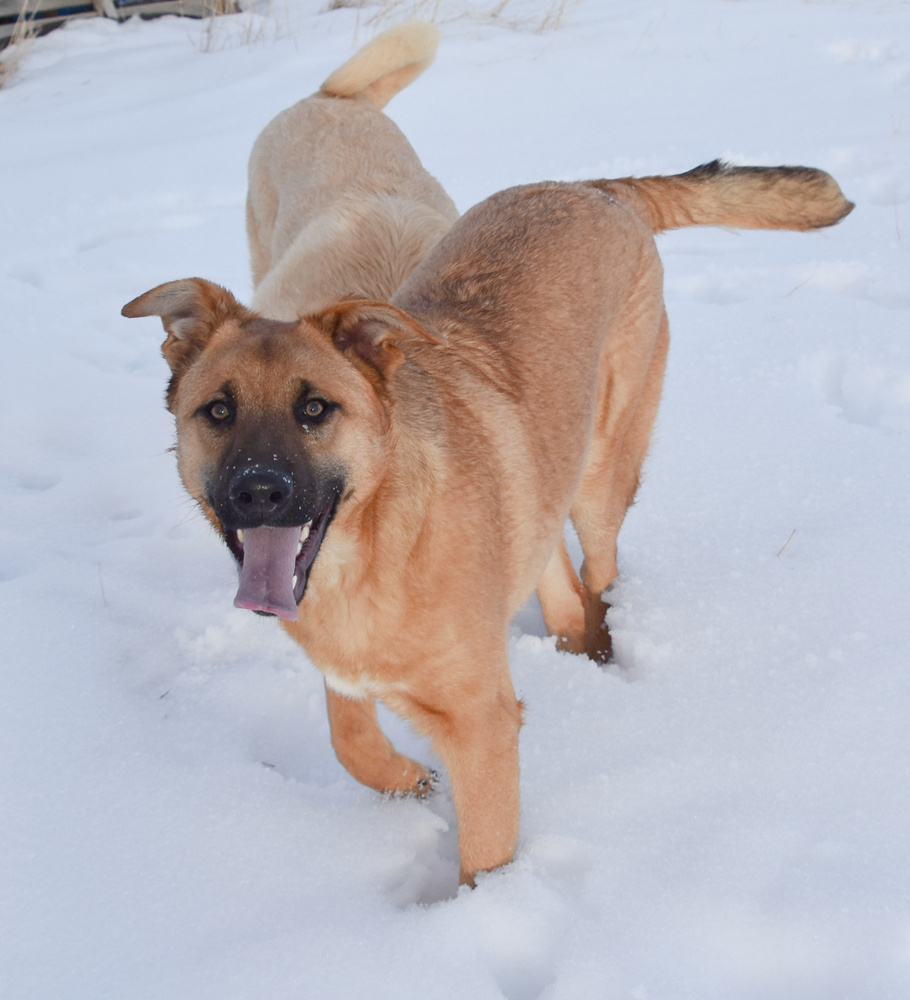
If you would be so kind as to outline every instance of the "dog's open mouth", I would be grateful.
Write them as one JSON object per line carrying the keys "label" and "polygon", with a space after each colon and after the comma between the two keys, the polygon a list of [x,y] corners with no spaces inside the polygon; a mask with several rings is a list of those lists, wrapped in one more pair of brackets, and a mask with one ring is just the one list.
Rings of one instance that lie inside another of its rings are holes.
{"label": "dog's open mouth", "polygon": [[298,616],[298,605],[304,596],[310,571],[335,510],[336,502],[333,496],[321,513],[302,526],[276,527],[266,525],[229,532],[227,539],[229,547],[240,564],[240,578],[234,606],[294,622]]}

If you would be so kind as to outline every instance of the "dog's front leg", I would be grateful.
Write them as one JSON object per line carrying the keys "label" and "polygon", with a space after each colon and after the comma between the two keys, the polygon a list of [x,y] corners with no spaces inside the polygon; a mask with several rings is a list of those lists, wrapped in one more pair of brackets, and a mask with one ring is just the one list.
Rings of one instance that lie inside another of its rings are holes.
{"label": "dog's front leg", "polygon": [[547,565],[537,585],[537,593],[547,631],[556,637],[558,649],[574,653],[585,653],[586,643],[585,594],[584,588],[579,580],[569,557],[564,541],[560,540]]}
{"label": "dog's front leg", "polygon": [[470,681],[434,692],[435,699],[428,691],[398,707],[418,728],[432,739],[435,749],[448,769],[458,824],[461,884],[473,885],[476,873],[496,868],[512,860],[517,841],[519,820],[519,774],[518,741],[521,722],[521,704],[515,697],[506,664],[476,663]]}
{"label": "dog's front leg", "polygon": [[397,753],[382,731],[377,721],[375,701],[371,698],[355,699],[337,693],[326,685],[327,707],[333,747],[340,762],[358,781],[381,792],[390,793],[425,795],[432,789],[432,772],[407,757]]}

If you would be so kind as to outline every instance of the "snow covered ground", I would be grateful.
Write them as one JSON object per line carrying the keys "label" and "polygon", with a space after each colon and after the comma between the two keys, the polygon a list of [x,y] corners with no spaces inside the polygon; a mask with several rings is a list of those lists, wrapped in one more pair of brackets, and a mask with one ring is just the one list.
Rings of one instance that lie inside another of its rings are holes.
{"label": "snow covered ground", "polygon": [[[555,650],[532,603],[518,619],[510,649],[516,687],[528,707],[522,739],[522,833],[516,862],[458,893],[452,804],[445,786],[431,801],[387,800],[356,784],[333,758],[320,677],[274,623],[233,609],[233,561],[183,495],[175,474],[158,322],[121,320],[120,305],[160,281],[200,274],[250,298],[243,221],[246,158],[256,133],[276,111],[309,93],[371,33],[371,9],[319,12],[324,0],[275,0],[269,13],[222,19],[213,34],[197,21],[79,21],[40,40],[0,98],[2,368],[0,372],[0,582],[3,646],[0,687],[0,998],[8,1000],[282,1000],[286,998],[736,1000],[903,1000],[910,995],[910,178],[910,5],[904,0],[603,0],[581,0],[554,33],[529,31],[552,5],[526,0],[519,31],[438,10],[444,36],[436,64],[387,109],[461,208],[516,182],[685,170],[717,156],[757,164],[802,163],[830,169],[857,207],[839,227],[816,235],[689,230],[661,237],[673,341],[663,407],[643,487],[621,535],[621,576],[612,613],[619,665],[606,671]],[[428,748],[391,715],[386,728],[403,750],[430,760]]]}

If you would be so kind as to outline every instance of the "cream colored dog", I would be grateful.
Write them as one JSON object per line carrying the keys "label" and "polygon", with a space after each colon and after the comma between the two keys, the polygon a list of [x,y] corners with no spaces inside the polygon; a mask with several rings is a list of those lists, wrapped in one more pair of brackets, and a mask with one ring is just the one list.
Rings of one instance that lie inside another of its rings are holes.
{"label": "cream colored dog", "polygon": [[405,136],[380,109],[432,62],[439,38],[435,26],[412,20],[377,36],[327,79],[319,91],[276,116],[258,136],[250,156],[247,223],[256,310],[268,318],[293,320],[348,294],[387,299],[459,216],[456,208],[437,181],[425,171]]}

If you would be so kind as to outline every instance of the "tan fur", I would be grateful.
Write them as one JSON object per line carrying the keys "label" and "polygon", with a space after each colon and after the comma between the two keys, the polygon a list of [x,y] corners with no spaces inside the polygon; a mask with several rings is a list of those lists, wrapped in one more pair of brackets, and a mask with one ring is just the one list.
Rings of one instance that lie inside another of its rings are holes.
{"label": "tan fur", "polygon": [[412,20],[379,35],[327,79],[320,91],[279,114],[258,136],[250,157],[247,208],[247,229],[254,286],[253,308],[269,318],[291,320],[349,294],[387,299],[457,218],[457,210],[438,182],[425,171],[401,131],[379,109],[432,62],[438,39],[437,28]]}
{"label": "tan fur", "polygon": [[[219,531],[217,479],[227,454],[265,434],[305,462],[313,490],[330,470],[345,470],[340,501],[312,568],[296,621],[283,623],[327,678],[333,744],[342,763],[362,782],[382,790],[424,792],[431,775],[394,751],[378,728],[373,698],[379,698],[429,736],[449,771],[458,820],[462,881],[511,859],[518,830],[518,736],[522,713],[510,680],[506,650],[509,619],[538,585],[550,628],[572,647],[604,660],[609,647],[602,594],[616,576],[616,535],[635,492],[660,394],[668,337],[660,263],[652,232],[669,220],[698,216],[706,225],[729,218],[731,202],[740,225],[803,228],[830,224],[850,209],[824,174],[786,169],[744,174],[715,165],[682,177],[529,186],[502,192],[466,213],[388,304],[345,302],[287,325],[253,318],[225,292],[197,279],[155,289],[126,306],[125,315],[161,315],[170,340],[182,340],[172,393],[181,476]],[[303,430],[292,414],[301,387],[339,405],[324,423]],[[561,546],[566,516],[577,528],[586,559],[579,582]],[[199,416],[229,383],[235,421],[224,429]]]}

